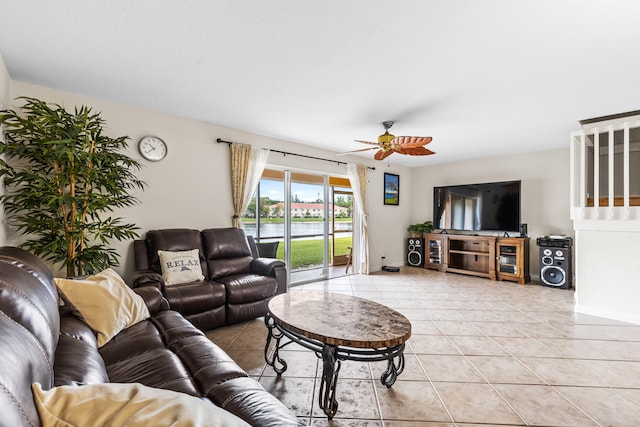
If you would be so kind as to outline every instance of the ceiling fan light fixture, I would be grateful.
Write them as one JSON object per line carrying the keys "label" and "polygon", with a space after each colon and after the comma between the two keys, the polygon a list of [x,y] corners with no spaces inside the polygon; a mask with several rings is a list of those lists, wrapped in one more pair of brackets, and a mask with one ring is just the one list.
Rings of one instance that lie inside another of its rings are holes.
{"label": "ceiling fan light fixture", "polygon": [[378,139],[378,143],[385,147],[389,146],[391,141],[396,137],[388,132],[388,130],[385,130],[385,133],[379,136]]}
{"label": "ceiling fan light fixture", "polygon": [[380,135],[378,138],[378,143],[383,149],[388,150],[390,147],[390,142],[396,137],[388,132],[388,130],[393,126],[394,122],[395,121],[385,121],[381,123],[383,126],[385,130],[384,134]]}

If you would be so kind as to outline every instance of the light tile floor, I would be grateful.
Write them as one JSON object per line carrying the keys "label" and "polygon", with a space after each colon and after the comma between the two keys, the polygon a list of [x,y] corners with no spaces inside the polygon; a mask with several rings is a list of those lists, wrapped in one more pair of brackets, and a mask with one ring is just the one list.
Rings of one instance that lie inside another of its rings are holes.
{"label": "light tile floor", "polygon": [[321,366],[315,355],[302,347],[291,345],[282,353],[290,368],[279,378],[264,362],[263,348],[266,336],[266,327],[261,319],[211,331],[207,335],[230,354],[248,373],[256,378],[305,422],[313,426],[431,426],[640,426],[640,326],[574,313],[574,292],[543,287],[534,284],[522,285],[406,267],[399,272],[349,276],[292,288],[291,292],[318,290],[343,293],[371,299],[404,313],[412,323],[412,334],[405,352],[406,368],[392,388],[385,388],[378,380],[386,363],[343,362],[337,389],[339,405],[335,419],[329,423],[317,405]]}

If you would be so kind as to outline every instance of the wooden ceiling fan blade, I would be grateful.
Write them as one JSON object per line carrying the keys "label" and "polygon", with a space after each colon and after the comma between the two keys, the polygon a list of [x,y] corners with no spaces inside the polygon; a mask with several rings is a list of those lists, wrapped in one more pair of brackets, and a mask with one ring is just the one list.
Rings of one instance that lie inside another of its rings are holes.
{"label": "wooden ceiling fan blade", "polygon": [[379,143],[375,142],[366,141],[360,140],[355,140],[355,142],[356,142],[372,145],[379,146]]}
{"label": "wooden ceiling fan blade", "polygon": [[402,147],[396,150],[401,154],[416,156],[422,156],[434,154],[436,153],[432,151],[423,147]]}
{"label": "wooden ceiling fan blade", "polygon": [[380,150],[374,155],[374,159],[377,160],[384,160],[384,159],[392,154],[393,154],[394,150],[382,151],[384,150]]}
{"label": "wooden ceiling fan blade", "polygon": [[372,148],[367,148],[350,151],[346,152],[338,153],[335,155],[346,155],[348,154],[360,152],[374,150],[378,149],[378,147],[370,147]]}
{"label": "wooden ceiling fan blade", "polygon": [[391,142],[392,145],[398,145],[402,147],[420,147],[430,143],[432,141],[432,137],[403,136],[399,136],[394,138]]}

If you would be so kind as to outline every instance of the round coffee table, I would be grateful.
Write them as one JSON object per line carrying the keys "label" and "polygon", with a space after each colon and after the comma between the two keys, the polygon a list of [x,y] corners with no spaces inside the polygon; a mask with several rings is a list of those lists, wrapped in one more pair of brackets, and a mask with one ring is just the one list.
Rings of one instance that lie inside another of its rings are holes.
{"label": "round coffee table", "polygon": [[[314,351],[323,363],[319,402],[320,407],[331,420],[335,414],[338,406],[336,398],[336,385],[342,360],[364,361],[368,362],[387,361],[387,368],[380,378],[382,384],[391,387],[404,368],[404,354],[405,342],[411,335],[411,324],[407,318],[398,312],[381,304],[365,299],[342,294],[314,291],[295,291],[273,297],[269,303],[265,323],[268,329],[268,335],[265,347],[265,361],[279,375],[286,371],[287,365],[279,353],[282,348],[290,344],[295,343]],[[272,339],[276,339],[274,352],[270,354],[269,349]]]}

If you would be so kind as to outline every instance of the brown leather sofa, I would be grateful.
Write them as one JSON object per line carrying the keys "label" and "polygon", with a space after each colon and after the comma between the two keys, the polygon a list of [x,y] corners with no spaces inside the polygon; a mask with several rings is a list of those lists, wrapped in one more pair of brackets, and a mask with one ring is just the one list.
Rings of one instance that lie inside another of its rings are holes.
{"label": "brown leather sofa", "polygon": [[0,253],[0,364],[0,426],[41,426],[31,390],[32,383],[39,382],[45,390],[62,385],[81,385],[107,382],[128,383],[141,383],[147,386],[172,390],[207,399],[243,419],[253,426],[285,426],[300,425],[296,417],[279,401],[265,390],[255,379],[251,378],[222,350],[208,339],[179,313],[169,310],[167,302],[155,287],[144,287],[136,290],[148,306],[151,317],[122,331],[106,344],[98,349],[94,332],[80,319],[69,313],[60,314],[58,294],[52,274],[40,259],[21,249],[2,246]]}
{"label": "brown leather sofa", "polygon": [[[267,313],[267,305],[270,298],[278,294],[286,292],[286,264],[280,260],[258,257],[255,242],[247,237],[242,229],[230,228],[217,228],[199,231],[191,229],[168,229],[148,231],[144,239],[134,241],[135,264],[136,276],[133,283],[134,288],[153,286],[160,290],[169,303],[171,309],[179,312],[201,330],[207,330],[260,317]],[[171,286],[164,283],[158,251],[186,251],[199,249],[200,265],[205,279]]]}

